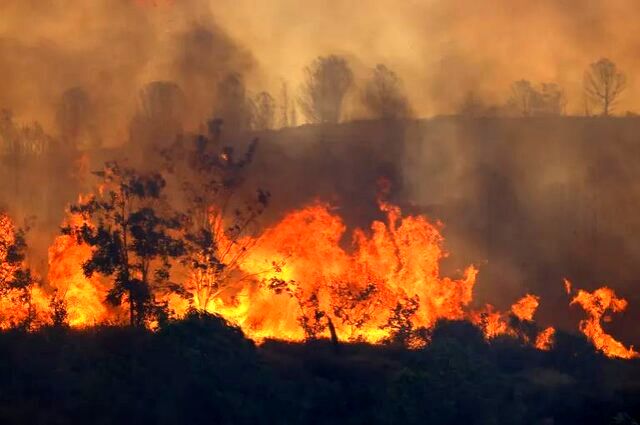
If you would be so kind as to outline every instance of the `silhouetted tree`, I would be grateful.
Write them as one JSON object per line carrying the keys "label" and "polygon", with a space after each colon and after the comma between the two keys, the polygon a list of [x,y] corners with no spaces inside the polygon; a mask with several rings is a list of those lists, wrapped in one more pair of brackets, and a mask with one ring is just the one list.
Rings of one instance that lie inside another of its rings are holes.
{"label": "silhouetted tree", "polygon": [[252,127],[257,130],[262,130],[274,128],[275,114],[275,102],[272,96],[268,92],[264,91],[259,93],[254,97],[253,104],[253,123]]}
{"label": "silhouetted tree", "polygon": [[130,125],[130,142],[143,145],[166,146],[173,142],[176,136],[181,133],[185,110],[185,99],[182,91],[176,83],[169,81],[156,81],[148,84],[140,91],[138,109]]}
{"label": "silhouetted tree", "polygon": [[619,99],[620,95],[626,87],[626,76],[617,68],[616,64],[607,58],[603,58],[598,61],[591,64],[584,76],[584,89],[587,99],[601,108],[603,116],[609,116]]}
{"label": "silhouetted tree", "polygon": [[565,113],[565,109],[567,102],[566,96],[564,90],[557,83],[542,83],[539,93],[536,97],[534,105],[534,114],[541,115],[562,115]]}
{"label": "silhouetted tree", "polygon": [[64,297],[59,294],[56,289],[50,298],[49,305],[49,309],[51,318],[51,322],[54,327],[64,327],[68,326],[68,318],[67,303]]}
{"label": "silhouetted tree", "polygon": [[508,102],[520,115],[525,116],[531,115],[533,105],[537,94],[530,81],[526,80],[519,80],[511,84],[511,94]]}
{"label": "silhouetted tree", "polygon": [[466,117],[478,117],[483,116],[486,109],[484,103],[480,97],[473,91],[469,91],[465,96],[462,102],[459,107],[459,115]]}
{"label": "silhouetted tree", "polygon": [[193,297],[199,309],[206,310],[210,302],[231,284],[247,278],[239,268],[257,239],[244,236],[254,236],[257,231],[256,220],[263,213],[271,194],[258,188],[254,196],[240,196],[240,188],[244,181],[247,167],[252,161],[257,141],[253,142],[240,158],[235,157],[233,148],[219,146],[213,135],[208,137],[201,135],[192,140],[179,142],[164,153],[168,169],[179,180],[186,207],[184,211],[185,222],[182,232],[186,251],[182,261],[189,273],[184,287]]}
{"label": "silhouetted tree", "polygon": [[279,125],[284,128],[295,125],[292,121],[291,113],[295,111],[295,105],[291,101],[287,82],[283,81],[282,85],[281,90],[280,120]]}
{"label": "silhouetted tree", "polygon": [[307,120],[312,123],[336,123],[340,120],[344,98],[353,83],[353,74],[347,62],[344,58],[334,55],[324,57],[319,57],[309,66],[305,68],[306,77],[299,100],[299,104]]}
{"label": "silhouetted tree", "polygon": [[232,73],[218,83],[217,90],[217,102],[214,111],[214,116],[222,120],[224,128],[231,133],[246,130],[250,128],[253,117],[251,103],[247,97],[245,85],[242,76],[236,73]]}
{"label": "silhouetted tree", "polygon": [[21,157],[39,155],[50,149],[53,143],[53,139],[46,133],[39,122],[35,121],[30,124],[24,125],[19,125],[14,122],[12,112],[7,109],[3,109],[0,113],[0,154],[4,154],[15,164]]}
{"label": "silhouetted tree", "polygon": [[[334,327],[329,316],[320,306],[320,302],[317,291],[307,291],[297,282],[293,280],[286,280],[278,278],[270,278],[266,286],[277,294],[286,294],[296,301],[299,307],[298,322],[303,330],[306,341],[317,339],[329,326]],[[332,339],[338,340],[334,328],[331,333]],[[278,265],[274,265],[277,269]]]}
{"label": "silhouetted tree", "polygon": [[170,211],[163,193],[165,186],[165,179],[159,173],[141,174],[130,168],[122,168],[115,162],[107,162],[103,171],[94,173],[103,180],[99,193],[70,207],[71,213],[80,214],[88,219],[79,227],[67,226],[62,229],[63,233],[75,235],[80,242],[88,244],[92,249],[92,257],[83,264],[84,274],[90,278],[95,272],[112,278],[113,286],[109,291],[107,301],[114,305],[121,305],[124,296],[129,305],[130,325],[143,326],[148,319],[161,319],[166,315],[165,306],[156,299],[158,295],[181,291],[181,287],[170,281],[171,260],[184,254],[184,243],[173,236],[181,227],[182,223],[178,216]]}
{"label": "silhouetted tree", "polygon": [[383,329],[389,329],[391,333],[390,338],[388,342],[405,346],[416,346],[423,345],[426,341],[426,333],[424,328],[416,328],[412,320],[419,307],[419,300],[416,295],[415,297],[409,298],[399,301],[393,309],[387,323],[380,328]]}
{"label": "silhouetted tree", "polygon": [[94,107],[86,91],[81,87],[75,87],[67,90],[63,93],[59,102],[56,113],[56,121],[61,138],[65,143],[69,144],[71,148],[76,149],[81,146],[94,148],[102,145],[96,128]]}
{"label": "silhouetted tree", "polygon": [[526,116],[536,116],[563,115],[566,104],[566,98],[563,90],[557,83],[543,83],[536,87],[530,81],[524,80],[520,80],[513,83],[511,87],[511,95],[509,99],[508,104],[511,108],[515,109],[519,115]]}
{"label": "silhouetted tree", "polygon": [[400,119],[409,117],[411,114],[411,108],[400,79],[395,73],[382,64],[378,64],[373,70],[370,80],[366,84],[362,95],[363,103],[375,118],[390,119]]}

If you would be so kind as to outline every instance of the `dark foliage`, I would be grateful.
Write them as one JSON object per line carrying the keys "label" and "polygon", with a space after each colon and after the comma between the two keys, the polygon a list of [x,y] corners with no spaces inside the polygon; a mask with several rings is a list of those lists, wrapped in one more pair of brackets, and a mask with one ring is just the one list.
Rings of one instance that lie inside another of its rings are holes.
{"label": "dark foliage", "polygon": [[177,214],[171,212],[163,195],[165,180],[159,173],[139,174],[135,170],[121,167],[115,162],[106,163],[104,171],[95,173],[103,179],[102,193],[71,206],[69,211],[91,219],[80,226],[66,226],[62,231],[77,237],[79,242],[85,243],[93,248],[91,259],[83,264],[84,274],[89,277],[96,273],[112,278],[113,284],[106,300],[115,305],[120,305],[125,297],[129,305],[131,325],[142,326],[150,319],[163,320],[166,316],[165,306],[156,302],[156,294],[164,292],[178,292],[181,288],[170,281],[171,260],[182,256],[184,252],[184,243],[173,235],[181,228],[182,222]]}
{"label": "dark foliage", "polygon": [[180,321],[169,321],[156,332],[138,328],[106,327],[77,331],[59,327],[44,328],[35,333],[16,330],[0,333],[0,423],[95,424],[129,423],[172,424],[181,423],[254,424],[258,423],[305,424],[582,424],[634,423],[640,413],[640,362],[609,360],[595,353],[583,339],[558,332],[557,348],[548,352],[534,350],[516,339],[502,338],[486,343],[478,329],[466,322],[440,322],[432,332],[430,344],[425,349],[407,350],[396,345],[345,344],[337,354],[328,340],[314,340],[302,345],[270,341],[257,348],[240,331],[217,316],[193,311]]}

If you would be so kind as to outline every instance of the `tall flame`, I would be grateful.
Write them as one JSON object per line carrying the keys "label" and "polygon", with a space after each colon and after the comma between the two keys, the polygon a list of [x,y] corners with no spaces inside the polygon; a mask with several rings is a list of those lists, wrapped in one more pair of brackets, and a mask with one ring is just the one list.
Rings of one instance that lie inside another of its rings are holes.
{"label": "tall flame", "polygon": [[[251,337],[260,339],[265,337],[298,340],[305,337],[300,321],[306,315],[317,316],[320,322],[333,325],[338,337],[345,340],[359,340],[378,342],[390,336],[390,330],[385,328],[393,308],[409,299],[418,299],[418,308],[409,316],[416,327],[431,327],[439,318],[460,319],[465,317],[465,307],[470,303],[477,270],[470,265],[459,280],[440,276],[439,262],[445,254],[442,248],[442,238],[437,228],[420,215],[401,218],[399,209],[383,203],[380,208],[388,214],[386,222],[376,221],[371,225],[370,235],[361,230],[353,232],[351,252],[341,248],[341,241],[347,228],[339,217],[331,213],[328,205],[319,203],[290,213],[279,223],[265,231],[240,267],[247,275],[259,277],[253,285],[245,286],[234,298],[234,303],[214,305],[213,310],[235,319]],[[317,323],[325,336],[329,331],[321,323]],[[280,286],[274,287],[273,282],[279,282]]]}
{"label": "tall flame", "polygon": [[640,354],[631,347],[627,348],[621,343],[605,332],[602,326],[602,320],[608,320],[605,314],[609,311],[613,313],[623,312],[627,306],[627,301],[622,298],[618,298],[613,290],[605,286],[590,292],[583,290],[578,290],[578,292],[571,302],[571,305],[578,304],[588,313],[589,317],[581,321],[579,325],[580,329],[596,348],[609,357],[616,357],[628,359],[633,358],[638,358]]}

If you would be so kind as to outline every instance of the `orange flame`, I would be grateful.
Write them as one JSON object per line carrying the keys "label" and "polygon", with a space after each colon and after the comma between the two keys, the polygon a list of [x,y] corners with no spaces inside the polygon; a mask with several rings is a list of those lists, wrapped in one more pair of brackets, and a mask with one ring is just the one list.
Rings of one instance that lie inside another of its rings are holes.
{"label": "orange flame", "polygon": [[606,318],[605,314],[608,310],[614,313],[625,311],[628,302],[622,298],[618,298],[613,290],[605,286],[598,289],[591,293],[580,289],[577,294],[570,303],[571,305],[578,304],[588,313],[589,317],[581,321],[579,325],[580,329],[596,348],[609,357],[616,357],[628,359],[639,357],[639,353],[632,348],[634,347],[627,348],[621,343],[605,332],[602,326],[601,321]]}
{"label": "orange flame", "polygon": [[[253,284],[242,287],[232,299],[225,301],[218,299],[211,309],[237,321],[248,335],[256,339],[271,338],[302,340],[305,336],[300,320],[307,316],[320,317],[318,325],[322,336],[329,336],[326,326],[330,320],[340,339],[378,342],[390,336],[390,330],[385,328],[392,310],[404,300],[417,297],[420,305],[409,317],[415,327],[430,327],[440,318],[459,319],[465,316],[464,308],[470,303],[477,270],[469,266],[460,280],[440,276],[439,261],[445,254],[442,249],[442,238],[437,228],[420,215],[401,218],[399,208],[382,203],[380,208],[387,213],[387,222],[373,222],[370,236],[360,229],[353,233],[352,254],[340,247],[346,228],[339,216],[332,214],[326,204],[316,204],[288,214],[282,221],[265,231],[240,266],[246,274],[258,277]],[[273,282],[281,282],[274,292]]]}
{"label": "orange flame", "polygon": [[542,331],[537,335],[536,340],[534,346],[538,349],[547,351],[551,349],[553,345],[553,340],[555,333],[555,329],[552,327],[548,327]]}
{"label": "orange flame", "polygon": [[511,306],[511,311],[518,319],[522,320],[531,321],[539,305],[539,296],[528,294]]}

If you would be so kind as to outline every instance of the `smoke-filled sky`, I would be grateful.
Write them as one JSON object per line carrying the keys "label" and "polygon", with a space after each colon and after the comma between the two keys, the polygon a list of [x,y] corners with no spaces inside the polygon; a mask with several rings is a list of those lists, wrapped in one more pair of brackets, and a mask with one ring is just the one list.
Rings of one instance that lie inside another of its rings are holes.
{"label": "smoke-filled sky", "polygon": [[362,80],[376,63],[384,62],[404,79],[411,100],[419,117],[453,112],[471,89],[490,103],[501,103],[507,98],[511,81],[518,79],[559,82],[567,91],[570,114],[583,112],[582,79],[585,66],[603,56],[611,58],[627,73],[629,86],[617,111],[640,109],[634,98],[640,87],[636,87],[634,75],[640,68],[640,40],[635,29],[640,13],[640,3],[633,0],[440,0],[331,0],[304,2],[293,0],[1,0],[0,5],[0,106],[12,109],[23,120],[36,118],[52,126],[52,112],[63,90],[76,86],[86,86],[98,105],[102,129],[108,140],[126,137],[126,123],[136,104],[136,92],[141,85],[157,79],[176,79],[190,100],[194,124],[211,114],[211,103],[215,101],[215,81],[230,71],[244,74],[252,91],[269,90],[277,96],[283,79],[294,88],[300,84],[303,67],[318,55],[338,53],[348,57],[357,76]]}

